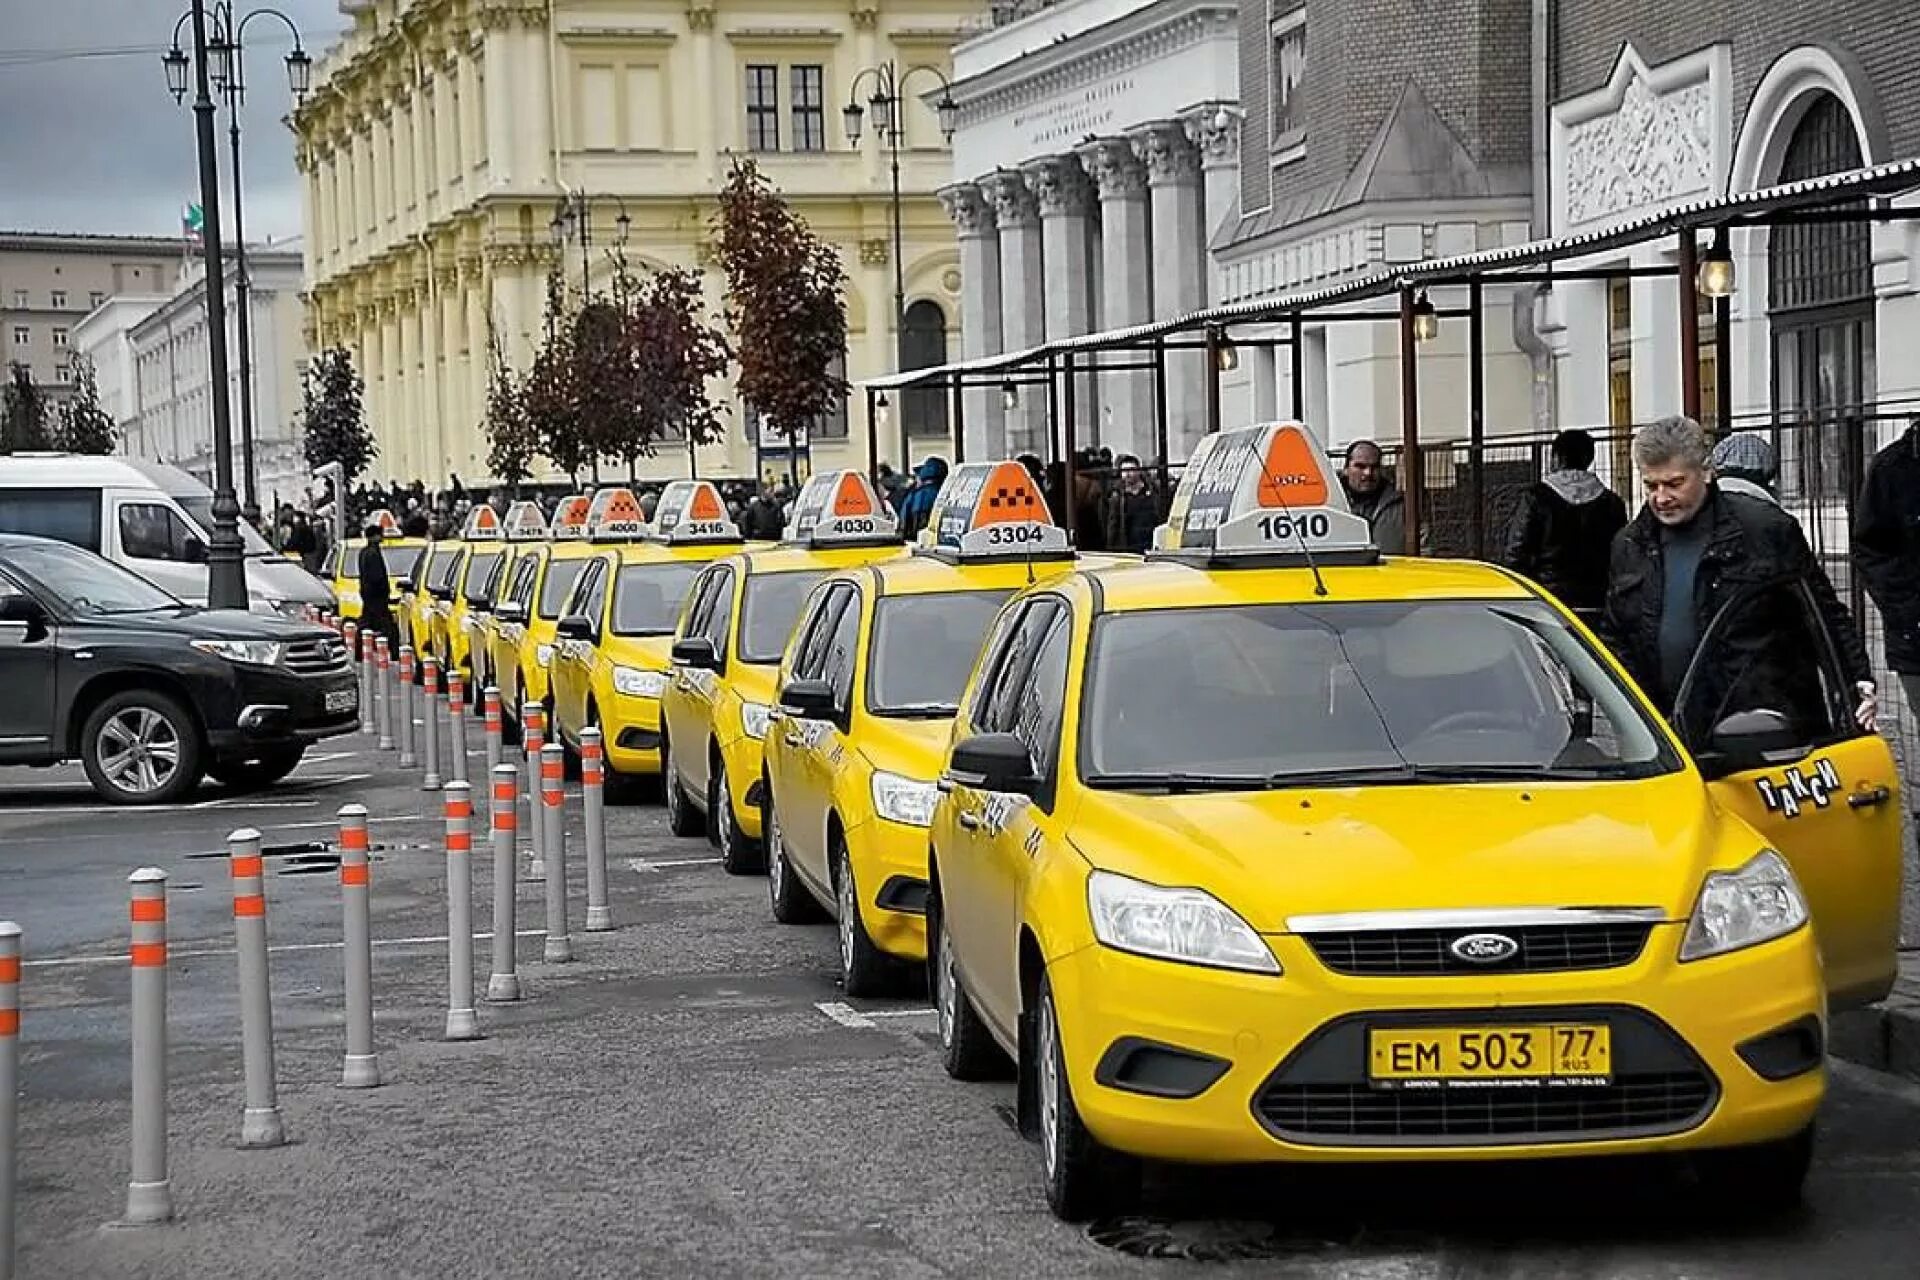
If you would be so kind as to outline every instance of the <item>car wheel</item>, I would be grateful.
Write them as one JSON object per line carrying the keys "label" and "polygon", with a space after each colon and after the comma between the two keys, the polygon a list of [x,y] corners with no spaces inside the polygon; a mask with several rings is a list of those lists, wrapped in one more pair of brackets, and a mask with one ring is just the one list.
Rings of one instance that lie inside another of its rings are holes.
{"label": "car wheel", "polygon": [[1768,1220],[1799,1206],[1814,1147],[1814,1126],[1810,1125],[1793,1136],[1776,1142],[1703,1152],[1694,1157],[1696,1172],[1701,1181],[1701,1191],[1714,1207],[1729,1216],[1755,1221]]}
{"label": "car wheel", "polygon": [[228,788],[239,791],[257,790],[282,780],[296,768],[304,756],[305,747],[297,747],[264,754],[253,759],[214,761],[207,766],[207,773]]}
{"label": "car wheel", "polygon": [[670,831],[678,837],[695,837],[701,835],[705,825],[700,814],[694,808],[679,777],[675,762],[671,739],[663,736],[662,745],[662,775],[664,799]]}
{"label": "car wheel", "polygon": [[92,787],[106,800],[125,804],[154,804],[174,801],[187,793],[200,781],[202,749],[200,731],[188,709],[168,694],[148,690],[131,690],[108,697],[88,717],[80,737],[82,762]]}
{"label": "car wheel", "polygon": [[734,816],[731,792],[723,760],[715,759],[712,771],[712,791],[707,818],[722,856],[722,867],[731,875],[748,875],[766,870],[763,850],[758,842],[745,835]]}
{"label": "car wheel", "polygon": [[835,836],[829,849],[835,893],[840,965],[843,990],[848,996],[865,997],[889,994],[895,986],[899,975],[899,964],[875,945],[865,926],[859,903],[859,890],[844,837]]}
{"label": "car wheel", "polygon": [[786,855],[779,817],[776,809],[769,803],[766,820],[766,834],[769,891],[772,914],[777,922],[796,925],[818,922],[823,914],[818,904],[797,878]]}
{"label": "car wheel", "polygon": [[943,911],[935,898],[930,904],[929,933],[930,945],[929,966],[944,1066],[950,1078],[963,1081],[977,1081],[1003,1077],[1009,1064],[976,1011],[960,977]]}
{"label": "car wheel", "polygon": [[1048,978],[1043,973],[1038,989],[1032,1052],[1035,1072],[1035,1099],[1048,1205],[1057,1217],[1070,1223],[1129,1211],[1139,1190],[1140,1162],[1102,1146],[1083,1125],[1073,1101],[1064,1063],[1059,1024]]}

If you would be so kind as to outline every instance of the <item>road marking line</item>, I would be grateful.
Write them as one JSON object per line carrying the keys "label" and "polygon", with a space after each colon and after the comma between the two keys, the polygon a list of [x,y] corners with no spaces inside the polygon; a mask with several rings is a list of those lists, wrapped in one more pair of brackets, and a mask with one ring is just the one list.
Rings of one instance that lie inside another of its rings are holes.
{"label": "road marking line", "polygon": [[135,807],[111,805],[85,806],[62,805],[13,808],[0,803],[0,821],[12,816],[45,815],[77,816],[116,815],[135,817],[144,814],[202,811],[216,806],[230,810],[254,810],[315,807],[321,802],[317,800],[239,801],[217,798],[211,801]]}
{"label": "road marking line", "polygon": [[647,860],[635,858],[625,859],[625,865],[629,870],[641,873],[649,873],[664,869],[691,866],[716,865],[722,860],[717,857],[674,860]]}
{"label": "road marking line", "polygon": [[870,1018],[897,1018],[927,1016],[934,1015],[937,1011],[931,1007],[919,1008],[880,1010],[867,1010],[861,1011],[864,1016]]}
{"label": "road marking line", "polygon": [[876,1025],[865,1015],[842,1002],[817,1002],[814,1007],[831,1020],[845,1027],[856,1029],[871,1029]]}
{"label": "road marking line", "polygon": [[[124,952],[108,955],[80,956],[23,960],[23,967],[44,967],[48,968],[127,963],[128,956]],[[377,948],[397,948],[432,945],[445,945],[449,940],[446,935],[379,939],[372,940],[371,945]],[[283,953],[342,949],[344,941],[272,945],[268,949],[270,953]],[[174,959],[220,957],[237,955],[235,948],[173,949],[170,956]],[[544,937],[546,930],[517,930],[515,938]],[[491,931],[474,933],[475,940],[490,939],[494,936]]]}

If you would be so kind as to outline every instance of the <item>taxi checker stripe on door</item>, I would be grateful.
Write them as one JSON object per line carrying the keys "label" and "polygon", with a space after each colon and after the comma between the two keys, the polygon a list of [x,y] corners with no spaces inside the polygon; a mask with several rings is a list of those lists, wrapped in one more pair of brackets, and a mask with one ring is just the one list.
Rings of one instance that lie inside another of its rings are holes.
{"label": "taxi checker stripe on door", "polygon": [[973,522],[975,528],[998,523],[1051,522],[1051,515],[1038,494],[1026,469],[1020,463],[1008,461],[999,463],[985,482],[982,501],[975,504]]}

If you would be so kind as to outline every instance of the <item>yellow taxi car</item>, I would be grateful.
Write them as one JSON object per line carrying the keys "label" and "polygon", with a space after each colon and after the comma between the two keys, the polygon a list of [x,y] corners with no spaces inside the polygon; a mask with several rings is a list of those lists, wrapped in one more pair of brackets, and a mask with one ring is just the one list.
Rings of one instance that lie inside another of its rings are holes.
{"label": "yellow taxi car", "polygon": [[[510,503],[502,521],[506,544],[488,608],[480,618],[473,636],[473,661],[481,688],[492,685],[501,693],[503,710],[511,705],[501,679],[503,657],[505,669],[517,671],[518,633],[508,640],[508,628],[524,627],[525,609],[531,602],[531,586],[522,583],[523,572],[529,579],[537,574],[539,568],[529,562],[544,558],[544,546],[549,533],[549,523],[535,501],[521,500]],[[519,610],[507,607],[518,604]]]}
{"label": "yellow taxi car", "polygon": [[670,824],[676,835],[696,835],[706,825],[730,874],[762,871],[763,747],[779,661],[808,594],[826,573],[905,555],[905,545],[870,480],[858,471],[817,472],[796,496],[785,542],[763,549],[750,549],[714,562],[697,579],[672,646],[673,674],[661,701],[665,757],[673,763],[663,779]]}
{"label": "yellow taxi car", "polygon": [[904,965],[925,959],[927,827],[958,696],[995,614],[1016,589],[1070,570],[1076,562],[1064,530],[1053,524],[1029,473],[1017,462],[979,462],[954,467],[936,498],[923,542],[912,555],[835,573],[816,586],[787,646],[777,677],[778,694],[765,747],[769,889],[774,918],[786,924],[814,919],[823,906],[839,923],[842,982],[849,995],[875,994],[893,986]]}
{"label": "yellow taxi car", "polygon": [[521,706],[535,702],[552,711],[549,675],[556,644],[555,630],[563,607],[594,548],[587,539],[591,496],[574,494],[559,503],[551,522],[550,543],[538,556],[524,563],[519,572],[529,576],[516,584],[522,589],[521,607],[511,612],[509,625],[502,628],[503,645],[511,646],[511,655],[496,652],[503,707],[511,707],[516,729]]}
{"label": "yellow taxi car", "polygon": [[[376,525],[382,529],[382,554],[387,568],[395,613],[398,618],[403,597],[400,581],[415,574],[428,544],[425,539],[401,537],[399,523],[390,510],[380,509],[369,514],[362,527]],[[359,556],[365,545],[365,538],[351,538],[336,544],[328,559],[326,573],[337,602],[339,617],[343,620],[358,620],[362,611],[358,572]]]}
{"label": "yellow taxi car", "polygon": [[640,507],[630,489],[603,490],[594,498],[593,549],[557,624],[557,643],[551,671],[553,719],[556,739],[573,751],[579,747],[579,731],[590,724],[603,730],[606,763],[612,775],[628,779],[662,772],[660,699],[668,684],[673,633],[695,578],[706,564],[745,545],[715,486],[709,481],[683,480],[670,483],[662,492],[651,527],[643,521]]}
{"label": "yellow taxi car", "polygon": [[477,503],[470,512],[462,531],[465,550],[453,580],[444,623],[444,656],[448,671],[460,671],[469,701],[477,705],[480,698],[472,643],[492,604],[507,551],[500,517],[488,503]]}
{"label": "yellow taxi car", "polygon": [[414,646],[417,671],[421,671],[425,659],[431,655],[445,668],[444,616],[450,610],[454,583],[464,557],[465,543],[455,537],[430,541],[418,572],[400,584],[405,594],[405,607],[400,619],[404,638]]}
{"label": "yellow taxi car", "polygon": [[[1823,1092],[1827,1010],[1885,994],[1895,971],[1901,853],[1896,771],[1885,741],[1857,729],[1830,638],[1804,583],[1763,584],[1732,600],[1706,631],[1671,728],[1575,617],[1524,579],[1485,564],[1379,558],[1308,429],[1289,422],[1215,435],[1194,456],[1145,565],[1068,574],[1022,594],[1003,613],[965,691],[931,827],[930,964],[946,1069],[966,1079],[1016,1059],[1024,1127],[1038,1132],[1049,1205],[1068,1220],[1107,1211],[1132,1197],[1142,1158],[1200,1162],[1476,1161],[1686,1152],[1730,1204],[1774,1208],[1797,1197]],[[1778,644],[1809,677],[1803,689],[1762,688],[1725,656]]]}

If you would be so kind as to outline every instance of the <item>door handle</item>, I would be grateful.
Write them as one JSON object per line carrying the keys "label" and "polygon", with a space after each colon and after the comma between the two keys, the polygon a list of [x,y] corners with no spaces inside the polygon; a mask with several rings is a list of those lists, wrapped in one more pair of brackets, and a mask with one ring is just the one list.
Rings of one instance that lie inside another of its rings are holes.
{"label": "door handle", "polygon": [[799,747],[803,745],[803,739],[799,734],[792,732],[788,732],[784,735],[784,741],[788,746]]}
{"label": "door handle", "polygon": [[1892,793],[1890,788],[1884,785],[1880,785],[1853,792],[1848,797],[1849,807],[1857,810],[1880,806],[1890,801]]}
{"label": "door handle", "polygon": [[962,827],[968,830],[978,830],[982,826],[980,817],[971,811],[963,810],[957,814],[957,820]]}

